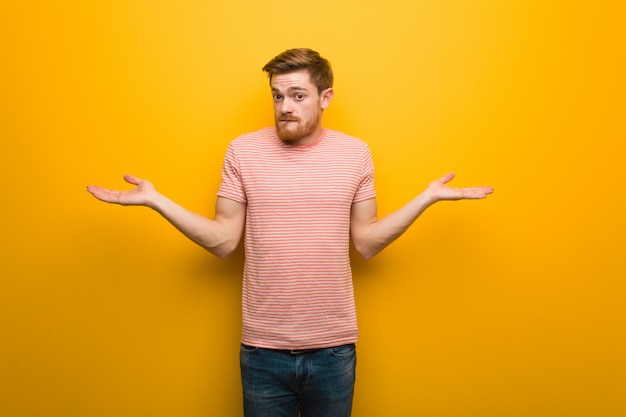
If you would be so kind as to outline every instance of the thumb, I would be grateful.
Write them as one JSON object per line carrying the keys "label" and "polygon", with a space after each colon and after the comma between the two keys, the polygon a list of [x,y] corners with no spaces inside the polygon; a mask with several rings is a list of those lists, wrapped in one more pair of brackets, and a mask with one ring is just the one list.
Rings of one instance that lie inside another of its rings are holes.
{"label": "thumb", "polygon": [[124,176],[124,180],[129,183],[134,185],[138,185],[142,180],[134,176],[129,174],[125,174]]}
{"label": "thumb", "polygon": [[456,175],[452,172],[451,172],[449,173],[448,173],[441,178],[440,181],[445,184],[452,180],[455,176]]}

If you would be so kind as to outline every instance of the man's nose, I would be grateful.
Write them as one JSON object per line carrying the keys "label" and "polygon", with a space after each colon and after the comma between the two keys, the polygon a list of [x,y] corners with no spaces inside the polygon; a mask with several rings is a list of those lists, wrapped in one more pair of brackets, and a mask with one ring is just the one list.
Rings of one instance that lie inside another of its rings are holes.
{"label": "man's nose", "polygon": [[285,98],[281,101],[280,106],[280,110],[281,114],[289,114],[293,112],[293,108],[292,103],[288,98]]}

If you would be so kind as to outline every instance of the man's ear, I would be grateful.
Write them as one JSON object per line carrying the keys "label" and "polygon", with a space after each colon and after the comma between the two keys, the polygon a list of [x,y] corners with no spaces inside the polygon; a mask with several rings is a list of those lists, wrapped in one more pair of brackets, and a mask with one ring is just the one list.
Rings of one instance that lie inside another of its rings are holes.
{"label": "man's ear", "polygon": [[328,88],[321,92],[321,98],[320,103],[322,110],[326,109],[330,104],[332,100],[334,94],[334,90],[332,88]]}

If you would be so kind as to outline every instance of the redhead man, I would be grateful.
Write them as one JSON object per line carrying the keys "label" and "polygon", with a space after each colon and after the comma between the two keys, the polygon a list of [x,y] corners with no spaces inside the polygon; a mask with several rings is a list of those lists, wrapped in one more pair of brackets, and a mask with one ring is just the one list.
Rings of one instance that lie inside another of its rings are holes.
{"label": "redhead man", "polygon": [[240,136],[230,143],[223,164],[221,185],[217,197],[215,218],[211,219],[189,211],[159,193],[149,181],[126,175],[125,180],[136,187],[127,191],[117,191],[89,185],[88,191],[102,201],[119,204],[146,206],[156,211],[190,239],[222,259],[234,251],[245,231],[245,259],[242,296],[242,329],[240,357],[245,417],[325,417],[347,417],[351,415],[355,379],[357,327],[349,254],[350,241],[361,256],[371,258],[404,233],[428,207],[441,200],[482,199],[494,190],[490,187],[454,188],[447,185],[455,175],[450,174],[431,182],[426,189],[400,209],[382,218],[377,216],[372,159],[367,145],[358,139],[322,126],[322,115],[333,99],[333,73],[328,61],[311,49],[290,49],[278,55],[263,67],[269,77],[276,125]]}

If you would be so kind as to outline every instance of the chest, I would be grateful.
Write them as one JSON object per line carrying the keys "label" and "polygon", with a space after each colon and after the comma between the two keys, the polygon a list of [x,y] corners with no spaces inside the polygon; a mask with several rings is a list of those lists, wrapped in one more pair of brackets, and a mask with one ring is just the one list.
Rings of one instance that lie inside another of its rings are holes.
{"label": "chest", "polygon": [[330,202],[342,205],[351,203],[361,181],[361,169],[358,162],[355,158],[336,158],[329,156],[284,155],[274,158],[256,159],[252,158],[244,164],[242,172],[242,179],[249,205],[262,204],[269,202],[282,202],[286,204],[297,201],[306,202],[309,206],[314,207],[319,204],[326,205]]}

